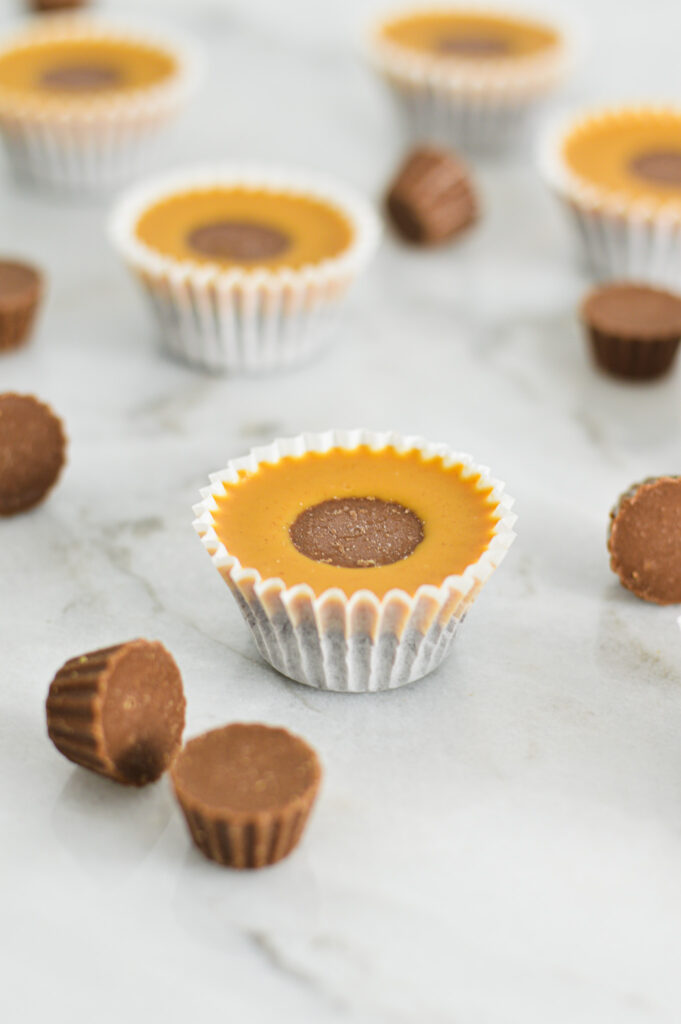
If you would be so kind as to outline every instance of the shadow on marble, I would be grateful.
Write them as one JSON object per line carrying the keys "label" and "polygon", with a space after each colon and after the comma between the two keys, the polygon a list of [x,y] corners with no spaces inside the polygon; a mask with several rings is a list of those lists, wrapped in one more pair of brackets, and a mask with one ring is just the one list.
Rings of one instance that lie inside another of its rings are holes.
{"label": "shadow on marble", "polygon": [[118,881],[144,860],[159,840],[169,823],[173,810],[169,793],[163,781],[140,789],[120,785],[76,767],[72,773],[55,803],[51,818],[52,829],[58,841],[91,876],[109,884],[112,878]]}

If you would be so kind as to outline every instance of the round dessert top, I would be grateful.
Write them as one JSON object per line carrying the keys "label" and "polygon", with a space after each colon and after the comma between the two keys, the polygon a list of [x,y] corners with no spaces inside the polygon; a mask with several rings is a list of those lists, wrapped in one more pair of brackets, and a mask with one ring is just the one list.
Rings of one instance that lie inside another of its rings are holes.
{"label": "round dessert top", "polygon": [[579,123],[568,132],[562,143],[562,156],[571,172],[592,187],[631,201],[644,201],[653,206],[681,202],[681,111],[634,108],[598,114]]}
{"label": "round dessert top", "polygon": [[185,700],[180,672],[173,658],[161,643],[142,640],[127,642],[113,651],[102,682],[103,696],[101,717],[105,749],[118,774],[127,781],[137,784],[155,780],[165,771],[180,746],[185,716]]}
{"label": "round dessert top", "polygon": [[681,603],[681,476],[652,478],[634,486],[623,496],[611,514],[611,524],[608,545],[611,556],[611,567],[619,576],[622,584],[642,599],[660,604]]}
{"label": "round dessert top", "polygon": [[321,767],[315,751],[300,738],[281,728],[274,728],[259,724],[242,724],[238,723],[213,730],[190,740],[176,760],[172,769],[173,784],[182,799],[236,815],[248,815],[280,811],[315,791],[321,779]]}
{"label": "round dessert top", "polygon": [[681,337],[681,296],[661,289],[623,282],[605,285],[595,289],[587,296],[582,305],[581,314],[585,324],[602,333],[618,337],[656,340],[668,337]]}
{"label": "round dessert top", "polygon": [[146,209],[138,219],[135,231],[137,239],[164,256],[179,260],[189,260],[203,264],[217,264],[223,269],[234,267],[275,269],[285,267],[295,269],[336,257],[348,248],[353,238],[353,229],[347,217],[332,204],[311,196],[267,189],[231,186],[217,187],[177,192],[158,201]]}
{"label": "round dessert top", "polygon": [[459,574],[480,558],[490,543],[500,514],[488,487],[481,484],[479,474],[468,474],[462,465],[447,465],[441,457],[424,458],[418,450],[399,452],[393,447],[377,450],[362,445],[355,449],[336,448],[282,459],[275,463],[260,463],[254,472],[242,472],[238,481],[224,483],[224,494],[216,495],[217,509],[211,513],[215,532],[228,551],[246,568],[256,569],[263,578],[281,578],[288,587],[308,583],[316,594],[336,586],[349,595],[366,588],[380,598],[394,587],[413,593],[423,584],[441,585],[449,575]]}
{"label": "round dessert top", "polygon": [[38,299],[42,288],[42,275],[33,267],[27,264],[13,261],[0,261],[0,310],[21,306],[29,306]]}
{"label": "round dessert top", "polygon": [[541,23],[499,13],[452,8],[451,10],[427,10],[404,14],[383,23],[379,35],[385,40],[411,51],[448,60],[503,60],[536,56],[556,46],[560,42],[558,33],[552,28]]}
{"label": "round dessert top", "polygon": [[76,102],[102,95],[116,95],[157,85],[175,73],[177,66],[175,58],[160,48],[138,39],[73,33],[72,38],[64,33],[36,32],[33,37],[28,33],[11,46],[0,52],[0,95]]}
{"label": "round dessert top", "polygon": [[51,409],[33,396],[6,393],[0,395],[0,515],[10,515],[27,510],[40,502],[56,481],[64,464],[66,442],[61,422]]}

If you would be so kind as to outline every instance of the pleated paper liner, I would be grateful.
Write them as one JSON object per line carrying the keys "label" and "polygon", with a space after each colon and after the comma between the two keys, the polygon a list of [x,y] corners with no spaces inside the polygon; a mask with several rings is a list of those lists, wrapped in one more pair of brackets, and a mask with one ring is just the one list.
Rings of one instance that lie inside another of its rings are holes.
{"label": "pleated paper liner", "polygon": [[[379,221],[371,205],[346,185],[306,171],[275,166],[235,164],[186,170],[145,183],[125,196],[114,211],[110,224],[112,242],[143,287],[157,323],[161,345],[167,353],[197,367],[214,372],[268,372],[305,361],[325,345],[349,290],[375,253],[380,235]],[[136,225],[143,212],[158,201],[177,192],[216,188],[221,186],[255,188],[312,197],[332,205],[347,218],[353,231],[350,243],[338,256],[298,268],[230,268],[167,257],[141,242],[136,235]]]}
{"label": "pleated paper liner", "polygon": [[[211,485],[202,491],[202,500],[195,508],[195,527],[212,562],[230,588],[264,658],[282,674],[312,687],[349,692],[362,692],[396,688],[434,671],[448,653],[457,630],[487,580],[503,559],[514,538],[512,500],[503,493],[504,485],[491,477],[488,469],[444,444],[432,444],[420,437],[356,430],[301,435],[253,450],[249,456],[231,461],[224,470],[211,475]],[[217,508],[216,497],[223,493],[223,481],[236,482],[240,471],[254,472],[260,462],[272,463],[288,456],[299,457],[310,451],[323,452],[338,447],[351,450],[365,445],[377,450],[393,447],[400,451],[421,451],[425,460],[439,455],[447,465],[462,464],[465,476],[479,476],[479,489],[492,488],[488,500],[497,517],[491,541],[483,554],[460,575],[446,577],[441,586],[421,585],[413,595],[395,588],[380,599],[369,590],[361,590],[348,597],[337,587],[317,595],[308,584],[287,587],[280,578],[262,578],[257,569],[241,565],[217,537],[211,513]]]}

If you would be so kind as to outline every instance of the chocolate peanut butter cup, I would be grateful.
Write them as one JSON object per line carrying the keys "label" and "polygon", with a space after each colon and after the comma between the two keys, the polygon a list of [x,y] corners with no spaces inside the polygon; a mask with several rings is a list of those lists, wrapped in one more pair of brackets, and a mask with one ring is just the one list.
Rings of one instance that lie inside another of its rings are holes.
{"label": "chocolate peanut butter cup", "polygon": [[10,516],[30,509],[43,501],[58,479],[65,461],[66,439],[61,421],[49,407],[33,396],[6,393],[0,395],[0,516]]}
{"label": "chocolate peanut butter cup", "polygon": [[599,367],[612,375],[633,380],[650,380],[666,374],[672,367],[681,338],[681,297],[671,292],[639,284],[625,282],[609,284],[593,290],[581,305],[581,318],[590,341],[594,358]]}
{"label": "chocolate peanut butter cup", "polygon": [[171,773],[174,789],[195,844],[207,858],[234,868],[259,868],[276,863],[287,856],[300,841],[321,782],[321,766],[315,751],[303,740],[284,729],[257,724],[232,724],[203,734],[188,742],[174,764]]}
{"label": "chocolate peanut butter cup", "polygon": [[1,260],[0,265],[0,352],[11,350],[20,346],[28,339],[43,292],[43,276],[34,266],[21,262]]}
{"label": "chocolate peanut butter cup", "polygon": [[120,783],[139,786],[155,781],[167,770],[180,747],[185,718],[185,700],[180,672],[173,658],[160,643],[139,639],[70,659],[57,673],[51,684],[46,705],[48,735],[60,752],[71,761]]}
{"label": "chocolate peanut butter cup", "polygon": [[39,13],[45,13],[78,9],[89,5],[90,0],[27,0],[27,6],[32,10]]}
{"label": "chocolate peanut butter cup", "polygon": [[644,600],[662,605],[681,603],[681,476],[663,476],[648,479],[631,487],[620,499],[612,511],[608,541],[611,569],[618,575],[622,585]]}
{"label": "chocolate peanut butter cup", "polygon": [[401,237],[411,243],[425,246],[442,244],[472,225],[477,218],[477,201],[473,185],[465,165],[453,154],[444,149],[428,146],[413,150],[402,166],[388,192],[386,199],[387,212],[394,227]]}

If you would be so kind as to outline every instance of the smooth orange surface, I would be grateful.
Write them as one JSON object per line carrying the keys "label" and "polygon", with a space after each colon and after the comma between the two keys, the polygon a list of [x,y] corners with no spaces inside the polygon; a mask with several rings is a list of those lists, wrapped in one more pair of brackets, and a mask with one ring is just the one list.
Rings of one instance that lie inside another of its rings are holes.
{"label": "smooth orange surface", "polygon": [[89,91],[61,90],[53,86],[46,88],[41,82],[42,76],[47,72],[63,66],[82,65],[97,65],[114,68],[120,75],[120,80],[103,89],[97,89],[96,94],[113,93],[154,85],[172,74],[176,69],[176,61],[166,53],[146,44],[116,40],[51,40],[24,44],[0,55],[0,89],[24,93],[38,92],[47,96],[56,96],[76,102],[92,95]]}
{"label": "smooth orange surface", "polygon": [[[307,582],[317,594],[336,586],[349,595],[365,587],[380,597],[395,586],[413,594],[422,584],[440,585],[448,575],[460,573],[477,560],[488,546],[499,514],[489,500],[490,489],[475,490],[480,478],[461,479],[462,466],[446,467],[439,457],[425,461],[419,452],[398,453],[393,447],[375,452],[365,446],[353,450],[337,449],[260,465],[255,473],[243,473],[239,482],[225,485],[226,495],[217,498],[218,509],[212,514],[216,533],[227,549],[245,567],[257,569],[263,578],[280,577],[289,586]],[[330,498],[368,496],[399,503],[414,511],[424,523],[424,539],[409,557],[389,565],[366,568],[342,568],[311,560],[296,550],[290,539],[289,528],[303,509]]]}
{"label": "smooth orange surface", "polygon": [[544,25],[526,20],[479,12],[454,9],[450,12],[439,10],[417,12],[399,17],[384,24],[380,33],[388,40],[410,49],[439,55],[444,59],[466,60],[480,60],[480,55],[472,54],[468,56],[459,53],[449,56],[441,52],[442,39],[490,36],[503,40],[508,52],[500,55],[494,54],[495,59],[530,56],[556,45],[558,41],[557,33]]}
{"label": "smooth orange surface", "polygon": [[286,267],[297,268],[337,256],[350,245],[353,233],[349,221],[339,210],[322,201],[285,192],[274,192],[243,187],[217,187],[210,189],[179,192],[154,204],[141,215],[136,227],[136,236],[147,245],[165,255],[176,259],[217,264],[222,267],[255,265],[253,260],[244,261],[203,255],[187,244],[187,236],[197,227],[213,222],[224,220],[248,221],[283,232],[292,240],[287,250],[271,258],[257,261],[256,266],[269,268]]}
{"label": "smooth orange surface", "polygon": [[632,159],[646,152],[665,151],[681,151],[681,115],[670,112],[659,113],[654,111],[632,110],[617,113],[588,121],[574,129],[564,141],[563,156],[570,169],[581,178],[608,191],[623,193],[633,199],[646,199],[654,204],[681,200],[681,185],[658,183],[643,179],[632,172],[629,166]]}

